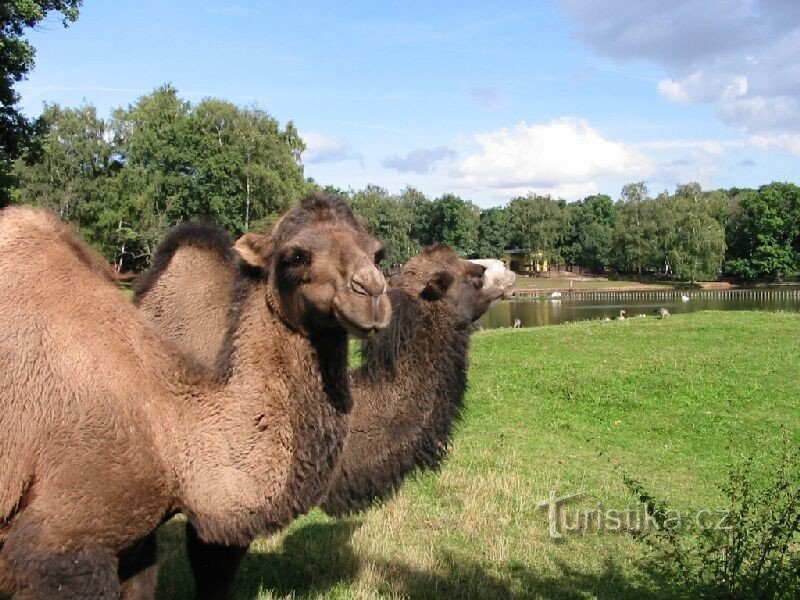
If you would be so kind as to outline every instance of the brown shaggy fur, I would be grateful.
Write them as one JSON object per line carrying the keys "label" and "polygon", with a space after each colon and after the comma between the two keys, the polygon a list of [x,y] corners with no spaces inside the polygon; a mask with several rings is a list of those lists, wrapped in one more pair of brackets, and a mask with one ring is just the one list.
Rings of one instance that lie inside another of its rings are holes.
{"label": "brown shaggy fur", "polygon": [[[482,289],[483,267],[461,260],[446,246],[434,246],[411,260],[394,280],[390,292],[394,314],[390,326],[364,344],[364,364],[352,374],[354,403],[350,432],[341,463],[322,506],[331,514],[340,515],[356,511],[389,497],[415,468],[437,468],[445,456],[454,421],[458,418],[465,392],[469,327],[502,293],[501,289]],[[196,579],[199,597],[225,597],[244,548],[221,548],[199,542],[189,525],[189,553]],[[153,284],[143,295],[170,299],[183,292],[194,296],[198,279],[167,276]],[[234,276],[236,269],[225,253],[212,249],[204,264],[214,265],[215,270],[204,272],[201,281],[211,281],[213,290]],[[160,313],[145,311],[161,328],[169,328],[169,319],[187,323],[184,303],[164,304]],[[195,334],[201,344],[212,343],[215,335],[205,329]],[[216,300],[221,303],[225,296],[220,294]]]}
{"label": "brown shaggy fur", "polygon": [[365,333],[386,325],[390,310],[382,277],[372,263],[378,243],[363,232],[341,200],[312,196],[283,218],[274,241],[260,257],[262,277],[252,278],[235,297],[225,351],[228,361],[225,373],[207,374],[155,331],[136,308],[127,302],[100,268],[101,259],[52,214],[34,209],[9,207],[0,214],[0,372],[0,575],[1,593],[14,593],[21,598],[118,598],[118,554],[149,534],[165,518],[178,511],[187,515],[203,541],[246,546],[256,535],[274,531],[318,503],[338,462],[348,427],[347,329]]}
{"label": "brown shaggy fur", "polygon": [[460,415],[466,390],[470,325],[488,309],[492,302],[502,296],[502,288],[482,288],[484,267],[460,259],[447,246],[435,246],[414,257],[391,282],[393,317],[390,327],[363,343],[363,365],[352,374],[354,405],[349,434],[338,470],[321,507],[331,515],[340,516],[363,509],[392,495],[406,477],[417,468],[436,469],[445,458],[454,423]]}

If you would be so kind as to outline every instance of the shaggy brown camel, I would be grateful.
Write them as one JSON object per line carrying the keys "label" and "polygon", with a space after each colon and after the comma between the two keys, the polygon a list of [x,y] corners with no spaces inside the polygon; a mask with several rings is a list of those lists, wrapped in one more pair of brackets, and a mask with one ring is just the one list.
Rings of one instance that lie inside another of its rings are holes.
{"label": "shaggy brown camel", "polygon": [[347,432],[351,401],[347,369],[347,331],[363,335],[387,326],[391,309],[383,278],[373,263],[381,244],[366,234],[343,201],[315,195],[282,217],[268,243],[245,245],[252,267],[247,277],[240,278],[231,299],[228,328],[213,375],[165,340],[99,269],[97,256],[51,213],[29,208],[9,208],[0,213],[0,432],[0,591],[22,598],[118,598],[118,555],[147,537],[167,516],[183,511],[204,542],[246,545],[257,535],[275,531],[319,502],[338,463]]}
{"label": "shaggy brown camel", "polygon": [[[357,511],[390,496],[415,468],[437,468],[445,456],[453,425],[461,408],[466,387],[466,367],[470,324],[485,312],[491,302],[504,294],[502,288],[483,289],[484,267],[459,259],[448,247],[438,246],[427,249],[408,263],[394,280],[389,292],[394,311],[390,326],[365,343],[363,365],[352,374],[354,410],[351,420],[351,432],[323,508],[334,516]],[[185,350],[205,358],[219,336],[214,328],[220,329],[225,309],[215,308],[195,320],[187,312],[188,303],[181,295],[192,299],[202,294],[203,283],[210,282],[212,291],[226,288],[237,278],[237,266],[224,245],[210,244],[205,239],[222,239],[222,235],[203,226],[188,226],[173,232],[163,245],[154,267],[137,288],[135,301],[164,331],[175,331],[173,323],[181,323],[179,341]],[[188,548],[199,598],[225,598],[246,548],[201,543],[191,524],[187,528]],[[224,306],[226,294],[216,294],[217,303]],[[213,301],[206,298],[197,304],[203,308]],[[194,271],[194,265],[202,265],[208,271]]]}

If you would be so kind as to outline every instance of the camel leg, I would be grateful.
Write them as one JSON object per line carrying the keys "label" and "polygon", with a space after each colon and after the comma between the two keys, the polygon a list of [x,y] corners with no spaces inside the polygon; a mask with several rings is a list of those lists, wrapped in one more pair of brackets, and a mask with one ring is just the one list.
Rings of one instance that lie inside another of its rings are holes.
{"label": "camel leg", "polygon": [[201,540],[191,523],[187,523],[186,535],[188,555],[196,586],[196,599],[201,600],[223,600],[230,597],[238,568],[248,549],[247,547],[229,546],[207,543]]}
{"label": "camel leg", "polygon": [[49,600],[55,598],[70,600],[89,598],[107,600],[117,600],[120,590],[117,572],[117,558],[109,549],[89,544],[69,550],[62,549],[63,544],[69,541],[60,539],[42,525],[42,520],[23,519],[18,519],[12,526],[3,548],[3,560],[13,572],[14,600]]}
{"label": "camel leg", "polygon": [[122,553],[120,557],[119,568],[119,578],[121,582],[121,600],[154,600],[157,582],[158,569],[157,554],[157,542],[155,533],[151,533],[145,539]]}

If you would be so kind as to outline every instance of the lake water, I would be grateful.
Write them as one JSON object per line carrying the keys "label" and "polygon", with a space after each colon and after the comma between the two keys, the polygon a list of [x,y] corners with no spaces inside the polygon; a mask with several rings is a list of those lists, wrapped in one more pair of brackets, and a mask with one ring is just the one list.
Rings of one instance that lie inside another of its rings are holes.
{"label": "lake water", "polygon": [[673,314],[693,312],[704,310],[731,310],[800,311],[800,291],[796,288],[785,288],[780,290],[738,290],[734,292],[714,292],[696,291],[686,292],[690,299],[684,303],[681,298],[682,293],[589,293],[572,297],[564,297],[560,300],[506,300],[496,303],[479,321],[483,328],[511,327],[516,319],[520,319],[522,328],[568,322],[618,317],[620,310],[626,310],[626,319],[643,313],[651,318],[656,316],[656,311],[663,306]]}

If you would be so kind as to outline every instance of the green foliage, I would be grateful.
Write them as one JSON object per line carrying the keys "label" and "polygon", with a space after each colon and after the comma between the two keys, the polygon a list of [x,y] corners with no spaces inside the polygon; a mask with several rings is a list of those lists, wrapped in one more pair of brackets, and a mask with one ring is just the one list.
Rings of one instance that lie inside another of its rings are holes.
{"label": "green foliage", "polygon": [[255,108],[242,108],[225,101],[207,99],[195,106],[181,99],[173,87],[166,84],[124,109],[117,109],[109,124],[98,118],[92,106],[68,109],[50,105],[36,123],[33,142],[25,157],[14,164],[14,173],[21,185],[14,192],[14,201],[47,206],[77,225],[85,237],[120,268],[140,268],[169,228],[184,220],[206,218],[218,222],[236,236],[253,227],[264,227],[308,189],[299,160],[304,145],[291,121],[283,130],[271,116]]}
{"label": "green foliage", "polygon": [[724,258],[725,248],[725,231],[721,223],[711,216],[709,204],[701,197],[699,185],[680,187],[672,201],[674,205],[670,211],[675,217],[673,228],[675,234],[668,248],[668,256],[677,277],[694,282],[700,279],[711,279],[715,278]]}
{"label": "green foliage", "polygon": [[515,198],[510,201],[507,207],[511,229],[511,239],[512,245],[529,249],[533,252],[540,253],[545,260],[556,261],[562,259],[561,249],[563,240],[567,238],[567,230],[569,222],[565,202],[553,200],[548,196],[529,194],[528,196]]}
{"label": "green foliage", "polygon": [[774,183],[755,190],[748,190],[738,195],[734,219],[729,224],[727,233],[731,250],[726,263],[726,271],[734,276],[744,278],[765,278],[772,279],[796,276],[800,268],[800,187],[787,183]]}
{"label": "green foliage", "polygon": [[459,254],[465,256],[477,256],[478,228],[480,211],[475,205],[453,194],[446,194],[431,202],[423,214],[426,219],[426,231],[422,232],[421,240],[424,245],[439,243],[444,243],[450,246]]}
{"label": "green foliage", "polygon": [[597,273],[602,273],[610,267],[614,238],[614,230],[617,216],[615,207],[610,197],[606,195],[594,195],[580,201],[576,202],[571,213],[571,245],[568,252],[571,263],[586,267]]}
{"label": "green foliage", "polygon": [[653,205],[648,199],[647,185],[643,182],[625,185],[623,188],[620,202],[617,207],[618,216],[617,227],[615,234],[615,265],[618,270],[641,275],[652,262],[652,245],[655,239],[656,220],[654,216]]}
{"label": "green foliage", "polygon": [[34,65],[35,50],[29,42],[23,37],[25,29],[32,28],[45,19],[50,12],[62,13],[64,27],[76,20],[82,0],[4,0],[0,5],[0,207],[9,201],[9,190],[14,179],[11,173],[11,165],[25,147],[29,131],[27,122],[17,107],[18,95],[14,89],[14,85],[25,78]]}
{"label": "green foliage", "polygon": [[477,257],[484,258],[498,258],[502,255],[503,251],[509,247],[511,236],[511,226],[509,220],[508,211],[498,208],[490,208],[480,212],[478,228],[477,251],[476,250]]}
{"label": "green foliage", "polygon": [[413,218],[411,207],[398,198],[392,197],[382,188],[375,186],[367,186],[364,190],[354,193],[349,200],[354,211],[361,219],[367,229],[370,233],[383,241],[386,246],[387,253],[383,265],[390,268],[400,266],[419,251],[419,243],[411,238],[411,222]]}
{"label": "green foliage", "polygon": [[748,456],[730,468],[728,480],[720,486],[729,506],[720,517],[693,524],[691,529],[682,532],[670,526],[670,508],[666,501],[657,499],[637,481],[625,476],[625,483],[644,505],[657,526],[641,538],[654,550],[653,559],[660,570],[665,568],[671,579],[692,597],[738,600],[792,598],[800,597],[800,555],[797,550],[800,543],[800,449],[793,446],[786,435],[779,456],[772,456],[770,464],[759,466],[769,468],[772,477],[766,482],[754,476],[753,456]]}

